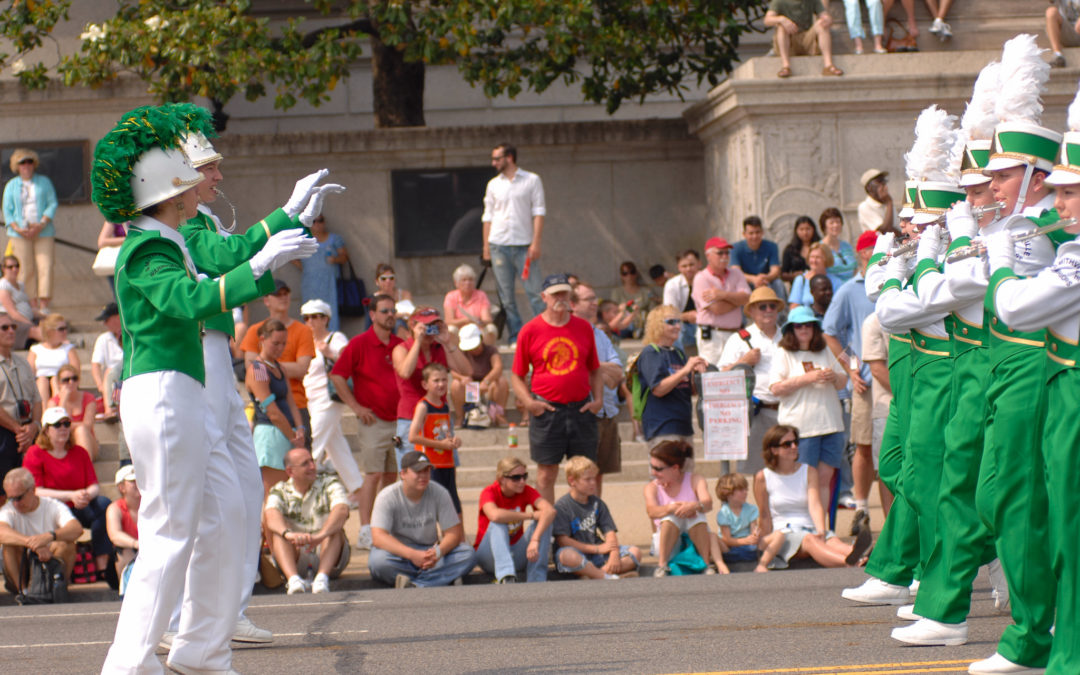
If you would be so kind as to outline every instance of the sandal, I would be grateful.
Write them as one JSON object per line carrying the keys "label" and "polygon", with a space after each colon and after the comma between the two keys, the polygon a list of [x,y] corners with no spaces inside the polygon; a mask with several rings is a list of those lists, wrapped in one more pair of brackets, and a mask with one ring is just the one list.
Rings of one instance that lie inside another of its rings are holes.
{"label": "sandal", "polygon": [[822,74],[826,76],[840,76],[845,75],[843,71],[834,65],[831,65],[824,68]]}
{"label": "sandal", "polygon": [[793,74],[789,66],[783,66],[777,73],[777,77],[782,78],[788,78]]}

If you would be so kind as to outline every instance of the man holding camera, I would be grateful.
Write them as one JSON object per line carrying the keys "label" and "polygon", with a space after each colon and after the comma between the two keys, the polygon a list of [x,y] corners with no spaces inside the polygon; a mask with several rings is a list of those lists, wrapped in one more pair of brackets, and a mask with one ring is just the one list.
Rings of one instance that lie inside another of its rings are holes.
{"label": "man holding camera", "polygon": [[[0,311],[0,400],[0,476],[6,475],[9,470],[21,466],[23,453],[34,441],[40,429],[39,421],[42,413],[42,403],[35,384],[33,369],[23,357],[12,353],[15,342],[17,324],[11,317]],[[0,503],[6,497],[2,487],[0,487]]]}

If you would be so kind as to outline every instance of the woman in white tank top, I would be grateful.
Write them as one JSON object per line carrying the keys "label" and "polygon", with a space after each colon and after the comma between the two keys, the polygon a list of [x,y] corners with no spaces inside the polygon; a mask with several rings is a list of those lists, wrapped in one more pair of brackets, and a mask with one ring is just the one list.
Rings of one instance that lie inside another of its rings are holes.
{"label": "woman in white tank top", "polygon": [[759,509],[763,552],[755,572],[787,567],[789,559],[809,557],[824,567],[840,567],[857,564],[869,548],[872,540],[869,529],[860,525],[854,544],[845,543],[826,529],[825,513],[818,488],[817,469],[798,462],[799,430],[785,425],[776,425],[766,432],[763,441],[763,454],[766,467],[756,474],[754,482],[755,499]]}

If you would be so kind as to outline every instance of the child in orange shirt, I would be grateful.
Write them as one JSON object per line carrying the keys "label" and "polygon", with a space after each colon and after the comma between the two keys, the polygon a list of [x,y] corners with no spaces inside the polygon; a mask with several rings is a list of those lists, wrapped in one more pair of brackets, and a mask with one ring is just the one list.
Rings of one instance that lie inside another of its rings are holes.
{"label": "child in orange shirt", "polygon": [[431,479],[448,490],[460,519],[462,509],[456,486],[457,451],[462,441],[454,435],[450,413],[446,398],[449,382],[449,371],[443,364],[434,362],[426,365],[421,371],[422,383],[426,393],[417,403],[409,432],[409,442],[414,444],[416,450],[425,454],[432,465]]}

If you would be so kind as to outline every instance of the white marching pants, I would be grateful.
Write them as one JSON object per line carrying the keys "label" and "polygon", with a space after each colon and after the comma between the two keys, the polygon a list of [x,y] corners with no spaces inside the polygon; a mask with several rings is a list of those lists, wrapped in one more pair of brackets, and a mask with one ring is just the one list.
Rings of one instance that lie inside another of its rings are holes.
{"label": "white marching pants", "polygon": [[329,457],[347,492],[351,493],[359,489],[364,480],[363,474],[356,461],[341,426],[345,404],[329,400],[317,401],[309,398],[308,407],[311,423],[313,456],[318,463],[324,455]]}
{"label": "white marching pants", "polygon": [[243,540],[230,531],[246,519],[234,468],[222,445],[212,446],[206,437],[210,417],[203,386],[191,377],[173,370],[137,375],[124,381],[120,406],[126,440],[130,449],[142,498],[139,514],[140,544],[139,562],[129,582],[112,643],[102,673],[161,673],[161,665],[154,653],[179,596],[183,592],[183,617],[169,657],[170,662],[197,668],[227,671],[231,665],[230,639],[235,627],[241,597],[237,590],[243,580]]}

